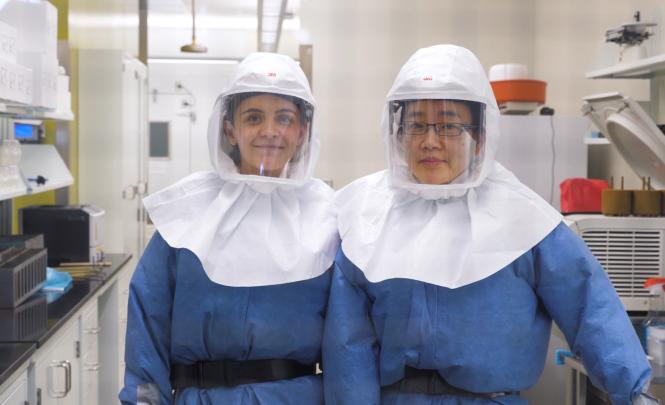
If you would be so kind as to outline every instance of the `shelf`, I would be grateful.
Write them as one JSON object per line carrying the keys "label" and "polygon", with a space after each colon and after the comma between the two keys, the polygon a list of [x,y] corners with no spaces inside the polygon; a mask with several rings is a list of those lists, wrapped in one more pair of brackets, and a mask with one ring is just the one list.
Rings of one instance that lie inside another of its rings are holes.
{"label": "shelf", "polygon": [[13,118],[32,119],[36,119],[43,120],[48,119],[64,121],[70,121],[74,120],[74,114],[70,111],[65,112],[61,111],[55,111],[40,107],[15,105],[0,103],[0,115],[8,116]]}
{"label": "shelf", "polygon": [[661,73],[665,73],[665,54],[661,54],[655,56],[638,60],[637,61],[625,62],[606,68],[596,70],[586,73],[585,77],[589,79],[618,78],[632,79],[644,79],[651,78],[655,75]]}
{"label": "shelf", "polygon": [[607,145],[612,143],[606,138],[584,138],[584,143],[587,145]]}
{"label": "shelf", "polygon": [[38,194],[44,192],[68,186],[73,184],[73,180],[70,181],[63,180],[55,182],[52,182],[46,185],[34,187],[32,189],[28,189],[24,188],[23,190],[7,193],[0,193],[0,201],[28,195]]}
{"label": "shelf", "polygon": [[28,192],[27,191],[24,187],[22,190],[19,190],[7,193],[1,193],[0,191],[0,201],[17,197],[24,195]]}
{"label": "shelf", "polygon": [[37,186],[32,186],[33,182],[29,182],[29,187],[27,194],[36,194],[60,188],[69,186],[69,185],[73,184],[73,179],[63,179],[51,182],[47,182],[48,184]]}
{"label": "shelf", "polygon": [[[19,168],[25,183],[24,189],[20,191],[0,194],[0,200],[4,200],[21,196],[26,195],[36,194],[68,186],[73,184],[73,177],[57,151],[54,145],[44,144],[33,145],[21,144],[22,157],[19,163]],[[46,183],[42,185],[38,185],[29,179],[36,178],[41,175],[47,179]]]}
{"label": "shelf", "polygon": [[73,179],[71,180],[62,180],[51,182],[45,185],[32,187],[31,189],[25,188],[25,187],[21,190],[16,191],[8,193],[0,193],[0,201],[28,195],[38,194],[44,192],[68,186],[73,184]]}

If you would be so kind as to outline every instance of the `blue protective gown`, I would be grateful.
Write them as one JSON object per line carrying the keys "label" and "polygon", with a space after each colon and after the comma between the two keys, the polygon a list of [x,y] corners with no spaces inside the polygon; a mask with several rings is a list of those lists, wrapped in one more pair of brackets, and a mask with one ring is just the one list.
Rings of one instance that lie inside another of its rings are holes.
{"label": "blue protective gown", "polygon": [[229,287],[217,284],[209,280],[197,257],[189,250],[171,248],[157,232],[146,249],[131,280],[129,298],[125,359],[126,363],[125,384],[120,394],[121,403],[133,404],[145,400],[158,396],[160,404],[232,404],[236,405],[323,404],[323,396],[321,376],[310,376],[265,383],[241,385],[230,388],[200,389],[188,388],[178,393],[174,401],[169,380],[170,363],[191,364],[200,360],[219,360],[292,359],[309,365],[320,360],[323,326],[330,284],[331,270],[314,279],[286,284],[260,287]]}
{"label": "blue protective gown", "polygon": [[334,271],[323,342],[324,385],[326,405],[377,404],[526,404],[526,400],[514,394],[492,400],[388,392],[380,389],[403,378],[405,365],[421,369],[435,369],[452,385],[472,392],[516,392],[525,390],[536,383],[544,367],[552,320],[560,327],[575,354],[581,357],[594,384],[608,391],[615,405],[629,405],[650,378],[650,368],[635,332],[617,295],[603,269],[588,250],[583,241],[561,223],[545,239],[500,271],[485,279],[457,289],[451,289],[408,279],[391,279],[376,283],[368,282],[361,271],[339,250]]}

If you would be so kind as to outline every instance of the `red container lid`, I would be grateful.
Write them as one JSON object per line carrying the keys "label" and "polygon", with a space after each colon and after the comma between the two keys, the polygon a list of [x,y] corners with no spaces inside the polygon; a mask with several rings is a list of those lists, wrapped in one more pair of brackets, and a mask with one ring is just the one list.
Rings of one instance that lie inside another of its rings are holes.
{"label": "red container lid", "polygon": [[535,102],[539,104],[544,104],[545,100],[547,83],[543,81],[524,79],[518,80],[510,80],[492,81],[490,82],[496,99],[498,104],[500,104],[511,101],[518,102]]}

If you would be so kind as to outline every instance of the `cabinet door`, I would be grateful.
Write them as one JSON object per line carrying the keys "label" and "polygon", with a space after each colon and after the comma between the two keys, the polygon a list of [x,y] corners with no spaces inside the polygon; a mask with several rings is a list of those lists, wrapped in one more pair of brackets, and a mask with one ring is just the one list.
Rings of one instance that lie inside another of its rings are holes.
{"label": "cabinet door", "polygon": [[[36,357],[34,369],[35,377],[35,395],[41,398],[41,405],[71,405],[79,403],[80,393],[80,368],[76,348],[79,335],[78,320],[70,322],[63,330],[58,332],[59,337],[51,337],[55,340],[53,344],[48,343],[45,347],[40,348]],[[36,399],[32,402],[37,403]]]}
{"label": "cabinet door", "polygon": [[135,266],[128,266],[123,270],[123,274],[119,277],[118,285],[119,291],[119,326],[118,345],[119,351],[118,362],[118,380],[121,386],[124,386],[125,357],[124,359],[125,351],[127,320],[127,315],[129,291],[129,287]]}
{"label": "cabinet door", "polygon": [[124,225],[124,251],[137,257],[139,250],[139,223],[141,219],[137,207],[140,202],[138,184],[140,180],[141,129],[140,120],[142,110],[141,101],[142,84],[140,74],[135,61],[131,60],[123,60],[122,117],[122,146],[121,183],[123,188],[122,213],[122,221]]}
{"label": "cabinet door", "polygon": [[98,344],[100,331],[101,331],[98,320],[98,308],[96,303],[92,303],[81,315],[81,327],[80,336],[81,346],[80,350],[81,360],[81,404],[97,404],[99,396],[99,374],[100,366]]}
{"label": "cabinet door", "polygon": [[25,405],[28,401],[28,386],[27,373],[25,372],[4,392],[0,394],[0,405]]}
{"label": "cabinet door", "polygon": [[149,130],[149,116],[148,111],[149,99],[147,70],[144,65],[139,74],[140,85],[140,89],[139,93],[141,110],[138,118],[139,132],[139,175],[138,192],[137,207],[139,214],[139,240],[138,251],[139,255],[142,253],[147,243],[146,236],[147,212],[142,202],[143,198],[148,194],[148,168],[149,152],[148,148]]}

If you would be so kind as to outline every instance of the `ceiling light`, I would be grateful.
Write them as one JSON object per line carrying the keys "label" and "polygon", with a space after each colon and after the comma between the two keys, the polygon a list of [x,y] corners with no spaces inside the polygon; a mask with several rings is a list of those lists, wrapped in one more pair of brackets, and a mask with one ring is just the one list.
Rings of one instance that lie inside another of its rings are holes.
{"label": "ceiling light", "polygon": [[192,4],[192,43],[190,44],[184,45],[180,48],[181,52],[196,53],[207,53],[207,47],[203,45],[196,43],[196,36],[195,13],[195,0],[191,0]]}

